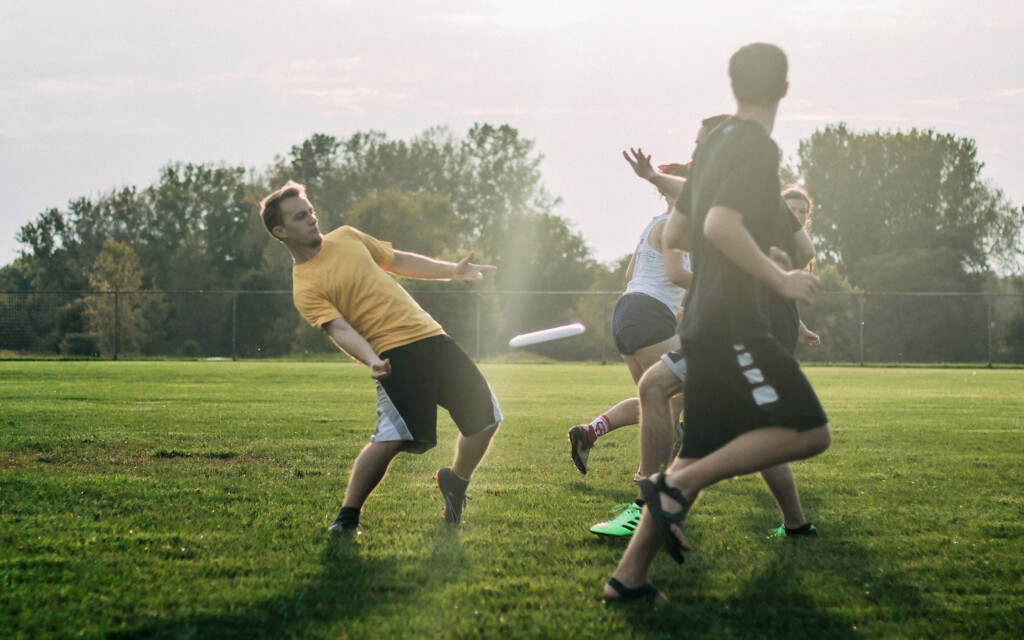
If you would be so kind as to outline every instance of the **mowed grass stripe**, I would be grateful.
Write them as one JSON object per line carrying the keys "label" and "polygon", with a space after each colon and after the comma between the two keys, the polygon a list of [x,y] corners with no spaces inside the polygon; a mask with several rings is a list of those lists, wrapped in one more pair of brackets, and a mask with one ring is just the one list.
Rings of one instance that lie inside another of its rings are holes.
{"label": "mowed grass stripe", "polygon": [[687,532],[695,548],[681,568],[662,556],[654,565],[653,580],[674,602],[661,610],[603,606],[599,590],[620,557],[624,543],[599,539],[586,530],[619,503],[632,500],[638,441],[636,428],[619,430],[598,442],[587,477],[577,473],[569,460],[566,431],[634,392],[624,366],[583,364],[482,364],[502,404],[507,420],[472,484],[464,524],[453,531],[440,523],[441,502],[430,476],[451,459],[455,430],[447,415],[440,420],[438,447],[422,456],[400,456],[364,510],[364,536],[355,544],[332,542],[324,529],[338,508],[351,461],[373,433],[375,391],[364,367],[342,362],[0,362],[0,630],[14,638],[81,637],[147,638],[526,637],[577,638],[762,637],[1020,637],[1024,628],[1024,504],[1020,462],[1024,449],[1024,370],[807,368],[834,425],[833,447],[823,456],[794,464],[805,510],[823,533],[817,540],[766,540],[780,516],[758,477],[745,477],[712,487],[694,509]]}

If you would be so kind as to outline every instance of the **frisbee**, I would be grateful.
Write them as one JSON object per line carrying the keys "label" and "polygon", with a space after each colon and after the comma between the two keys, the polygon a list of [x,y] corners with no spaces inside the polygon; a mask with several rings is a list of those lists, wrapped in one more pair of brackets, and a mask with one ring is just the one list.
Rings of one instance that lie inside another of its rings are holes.
{"label": "frisbee", "polygon": [[521,334],[513,337],[509,342],[509,347],[514,348],[523,347],[565,338],[581,334],[585,331],[584,325],[578,322],[572,324]]}

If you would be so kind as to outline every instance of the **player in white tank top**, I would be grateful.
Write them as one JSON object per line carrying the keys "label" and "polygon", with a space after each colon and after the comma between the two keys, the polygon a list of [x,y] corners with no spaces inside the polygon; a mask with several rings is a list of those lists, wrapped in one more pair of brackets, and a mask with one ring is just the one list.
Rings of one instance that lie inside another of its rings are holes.
{"label": "player in white tank top", "polygon": [[[677,314],[686,290],[671,280],[667,274],[664,257],[661,250],[651,246],[650,239],[653,230],[660,226],[662,231],[670,213],[666,213],[653,218],[643,231],[632,258],[633,270],[624,294],[645,294],[666,304],[673,314]],[[682,253],[683,269],[690,270],[690,257],[688,253]]]}
{"label": "player in white tank top", "polygon": [[[647,302],[640,301],[627,312],[633,327],[646,327],[644,318],[649,316],[652,326],[658,326],[657,333],[640,333],[629,338],[630,347],[624,350],[619,328],[615,331],[616,342],[634,380],[637,384],[646,369],[658,361],[665,352],[679,347],[679,339],[671,319],[677,318],[687,285],[692,275],[689,269],[689,255],[666,247],[663,233],[674,204],[672,194],[664,194],[668,207],[664,214],[654,217],[644,228],[627,270],[627,287],[616,307],[616,318],[623,303],[632,304],[632,299],[642,296],[651,300]],[[640,424],[640,397],[632,397],[622,401],[589,423],[575,426],[568,432],[573,462],[581,473],[586,473],[589,451],[598,438],[620,427]],[[630,536],[638,521],[640,510],[636,505],[631,505],[614,520],[595,524],[590,530],[599,535]],[[680,402],[672,410],[677,420],[682,407]],[[668,331],[664,330],[665,315],[669,318]],[[659,312],[651,303],[666,307]]]}

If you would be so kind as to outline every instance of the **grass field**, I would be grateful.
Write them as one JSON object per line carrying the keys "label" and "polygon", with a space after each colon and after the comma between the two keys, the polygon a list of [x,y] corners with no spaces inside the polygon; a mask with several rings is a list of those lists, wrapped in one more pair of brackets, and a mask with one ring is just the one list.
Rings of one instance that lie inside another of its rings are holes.
{"label": "grass field", "polygon": [[444,417],[439,447],[421,456],[400,456],[364,510],[364,533],[358,541],[334,541],[324,529],[336,513],[350,463],[373,430],[375,392],[364,367],[325,362],[0,362],[0,636],[11,638],[337,638],[341,637],[528,638],[1019,638],[1024,636],[1024,370],[808,368],[833,423],[833,446],[822,457],[794,464],[806,512],[823,534],[816,540],[766,540],[780,516],[759,480],[748,476],[709,489],[690,517],[688,536],[695,549],[681,568],[663,554],[655,564],[653,582],[674,601],[664,608],[605,606],[599,595],[625,544],[596,538],[586,529],[632,497],[638,430],[626,428],[601,440],[591,457],[591,474],[580,476],[569,461],[565,430],[631,393],[624,365],[484,364],[507,418],[472,486],[463,524],[446,529],[432,474],[451,460],[454,426]]}

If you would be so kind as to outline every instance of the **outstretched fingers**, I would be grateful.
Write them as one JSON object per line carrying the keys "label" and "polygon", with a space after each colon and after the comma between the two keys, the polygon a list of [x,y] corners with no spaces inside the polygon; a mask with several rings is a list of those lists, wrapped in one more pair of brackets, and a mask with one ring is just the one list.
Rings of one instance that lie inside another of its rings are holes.
{"label": "outstretched fingers", "polygon": [[636,174],[642,178],[648,179],[655,173],[650,161],[651,156],[644,154],[641,148],[630,148],[629,152],[623,151],[623,156],[629,163]]}
{"label": "outstretched fingers", "polygon": [[457,263],[454,269],[452,279],[463,284],[468,284],[474,281],[482,280],[483,275],[483,271],[494,271],[498,267],[491,265],[478,265],[471,262],[476,252],[471,251],[466,257]]}

